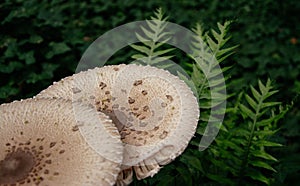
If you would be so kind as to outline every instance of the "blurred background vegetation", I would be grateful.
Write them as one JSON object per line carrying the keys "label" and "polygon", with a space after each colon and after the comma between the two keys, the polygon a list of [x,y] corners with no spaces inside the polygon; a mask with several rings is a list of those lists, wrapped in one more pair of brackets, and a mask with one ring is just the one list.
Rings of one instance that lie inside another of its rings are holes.
{"label": "blurred background vegetation", "polygon": [[[31,97],[43,90],[53,82],[74,73],[77,65],[84,51],[96,38],[117,26],[133,21],[144,20],[152,15],[155,8],[162,7],[166,12],[170,21],[189,28],[193,28],[198,21],[207,29],[216,28],[217,22],[223,23],[227,20],[234,20],[229,32],[232,37],[228,44],[233,45],[239,44],[235,54],[227,60],[229,65],[235,64],[230,73],[231,92],[239,92],[243,89],[249,88],[249,84],[257,84],[258,77],[265,82],[268,77],[275,82],[275,88],[279,90],[276,98],[286,104],[290,104],[293,100],[294,106],[280,124],[281,131],[274,138],[285,146],[279,150],[274,150],[275,156],[281,161],[274,167],[277,171],[274,176],[276,180],[275,185],[295,185],[300,182],[300,158],[299,154],[300,126],[300,110],[298,106],[300,102],[298,96],[300,92],[300,30],[299,17],[295,16],[300,12],[300,2],[293,0],[282,1],[266,0],[238,0],[234,1],[226,0],[197,0],[175,1],[145,1],[118,0],[114,1],[94,0],[83,2],[73,0],[67,2],[60,0],[47,1],[29,0],[10,0],[0,2],[0,103]],[[129,60],[132,54],[124,49],[112,57],[111,64],[123,63]],[[159,179],[160,173],[154,179]]]}

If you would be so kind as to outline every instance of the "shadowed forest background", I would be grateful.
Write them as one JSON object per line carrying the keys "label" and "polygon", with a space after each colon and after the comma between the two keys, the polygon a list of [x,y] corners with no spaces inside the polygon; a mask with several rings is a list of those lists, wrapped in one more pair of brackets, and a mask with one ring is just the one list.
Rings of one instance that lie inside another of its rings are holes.
{"label": "shadowed forest background", "polygon": [[[67,2],[59,0],[49,1],[25,0],[0,2],[0,103],[6,103],[21,99],[32,97],[56,81],[73,74],[84,51],[93,41],[106,32],[125,23],[149,19],[157,8],[161,7],[170,21],[190,29],[195,27],[196,23],[200,23],[205,30],[217,29],[217,22],[222,24],[226,21],[232,21],[228,34],[231,38],[226,45],[231,46],[239,45],[231,56],[223,62],[223,66],[231,66],[226,81],[228,94],[237,94],[241,92],[249,92],[249,85],[256,87],[259,78],[265,85],[269,77],[272,81],[274,88],[280,91],[271,98],[281,102],[283,106],[290,105],[289,109],[283,118],[276,124],[277,132],[271,135],[270,139],[284,146],[265,149],[279,161],[269,163],[275,170],[260,164],[260,168],[270,169],[261,171],[268,181],[263,182],[264,178],[246,179],[245,183],[252,185],[263,185],[267,183],[271,185],[297,185],[300,181],[300,158],[299,154],[300,126],[300,100],[298,96],[300,92],[300,32],[299,17],[295,16],[300,12],[300,2],[294,1],[252,0],[223,1],[215,0],[164,1],[142,1],[118,0],[114,1],[94,0],[82,2],[72,0]],[[135,180],[132,185],[232,185],[225,180],[235,179],[235,175],[229,170],[222,170],[211,168],[206,168],[205,162],[213,162],[217,164],[214,157],[207,154],[202,154],[189,146],[186,155],[177,159],[152,178],[140,181]],[[131,56],[136,53],[127,47],[117,52],[110,60],[109,64],[127,63],[132,61]],[[185,59],[181,53],[173,60],[184,67]],[[233,107],[238,99],[229,100],[228,105]],[[233,160],[221,156],[222,160],[217,163]],[[228,162],[215,167],[228,167]],[[211,171],[213,174],[205,174],[206,170]],[[223,184],[220,178],[224,178]]]}

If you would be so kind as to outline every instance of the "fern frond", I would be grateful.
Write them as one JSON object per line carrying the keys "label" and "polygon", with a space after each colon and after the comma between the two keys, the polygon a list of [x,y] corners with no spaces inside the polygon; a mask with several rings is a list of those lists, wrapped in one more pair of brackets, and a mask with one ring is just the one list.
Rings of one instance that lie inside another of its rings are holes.
{"label": "fern frond", "polygon": [[205,37],[209,46],[220,63],[222,61],[234,53],[234,51],[238,46],[238,45],[227,48],[224,48],[225,44],[230,40],[231,36],[228,36],[228,30],[231,23],[231,21],[226,21],[223,25],[217,22],[218,30],[219,31],[211,30],[211,34],[213,35],[213,38],[209,37],[207,32],[205,36]]}
{"label": "fern frond", "polygon": [[[201,25],[197,23],[193,31],[195,34],[191,47],[193,52],[190,56],[195,62],[191,76],[191,79],[194,83],[198,91],[200,107],[201,111],[200,122],[199,127],[206,128],[206,133],[210,133],[211,130],[215,130],[213,126],[217,127],[217,130],[221,128],[221,124],[220,119],[215,119],[220,117],[225,114],[225,109],[219,109],[220,105],[225,104],[226,98],[227,98],[226,91],[225,79],[227,79],[223,77],[223,72],[227,71],[231,67],[226,67],[220,68],[218,64],[223,61],[232,54],[237,46],[231,47],[226,47],[224,46],[231,37],[226,34],[231,22],[225,22],[224,26],[218,22],[218,31],[211,30],[212,37],[209,36],[209,32],[204,32]],[[207,114],[203,114],[207,110],[210,112]],[[205,140],[207,134],[204,134],[204,142]],[[199,129],[199,131],[203,131],[203,129]]]}
{"label": "fern frond", "polygon": [[[221,131],[213,144],[209,148],[206,153],[207,154],[213,157],[208,158],[209,164],[206,168],[209,173],[206,177],[223,185],[230,180],[232,181],[231,185],[242,185],[247,184],[247,180],[252,180],[252,184],[259,182],[267,185],[271,184],[271,177],[276,170],[273,166],[273,164],[279,161],[276,158],[267,152],[266,148],[281,147],[282,145],[271,140],[271,137],[279,130],[276,124],[285,114],[289,108],[283,108],[280,102],[267,101],[278,91],[273,89],[271,81],[269,80],[264,84],[259,80],[257,89],[250,85],[250,94],[244,92],[240,93],[237,99],[237,104],[233,105],[233,108],[227,109],[227,117],[223,124],[223,125],[227,130]],[[222,181],[211,176],[216,174],[221,175],[225,175]],[[202,129],[198,129],[197,133],[204,133]],[[207,121],[207,115],[205,119]]]}
{"label": "fern frond", "polygon": [[131,56],[138,61],[136,63],[148,65],[154,65],[158,67],[162,67],[164,65],[160,62],[163,62],[173,57],[173,56],[168,54],[176,48],[171,48],[160,50],[159,49],[162,45],[171,39],[171,33],[166,31],[168,17],[165,17],[161,8],[158,8],[154,13],[154,17],[150,16],[152,20],[146,20],[147,24],[147,28],[142,26],[141,28],[143,35],[136,33],[137,38],[143,45],[132,44],[131,47],[141,53]]}
{"label": "fern frond", "polygon": [[[231,67],[224,67],[224,70],[218,69],[219,63],[222,62],[218,60],[218,56],[222,58],[224,54],[232,54],[237,46],[229,47],[230,48],[223,47],[230,38],[230,37],[226,35],[230,24],[230,22],[225,22],[224,26],[218,22],[218,26],[220,34],[213,30],[212,31],[214,38],[211,38],[208,33],[204,33],[204,32],[200,24],[197,24],[193,30],[196,35],[193,42],[191,46],[193,53],[191,56],[195,62],[193,69],[192,78],[195,84],[199,84],[199,77],[204,78],[205,76],[206,82],[201,84],[199,88],[199,95],[201,95],[204,87],[211,87],[211,85],[218,85],[217,81],[223,82],[222,81],[223,76],[220,76],[223,72],[228,70]],[[207,47],[205,42],[206,40],[210,48]],[[217,56],[218,61],[215,61],[215,56]],[[216,40],[217,42],[213,41]],[[215,79],[212,81],[210,80]],[[223,60],[226,58],[222,59]]]}
{"label": "fern frond", "polygon": [[[243,161],[240,168],[239,175],[241,180],[244,176],[248,176],[251,178],[262,182],[269,185],[271,181],[263,174],[265,173],[260,172],[260,168],[270,170],[276,173],[276,171],[270,164],[270,162],[278,160],[272,156],[265,151],[265,147],[277,147],[282,145],[280,144],[269,141],[269,137],[275,134],[278,130],[271,124],[276,120],[278,116],[271,113],[270,112],[272,109],[281,104],[280,102],[267,102],[267,98],[279,91],[273,89],[269,78],[265,86],[260,80],[258,81],[259,91],[252,86],[250,86],[252,97],[248,94],[243,95],[248,106],[241,103],[239,106],[241,113],[244,117],[245,121],[248,121],[248,124],[246,128],[250,131],[246,137],[247,141],[247,145],[245,147],[245,152],[243,155]],[[249,167],[255,171],[250,170]]]}

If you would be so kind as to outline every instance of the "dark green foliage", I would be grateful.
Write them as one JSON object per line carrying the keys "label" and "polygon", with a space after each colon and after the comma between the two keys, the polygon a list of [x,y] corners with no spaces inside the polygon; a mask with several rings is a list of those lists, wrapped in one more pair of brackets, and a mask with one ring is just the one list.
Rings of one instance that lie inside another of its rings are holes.
{"label": "dark green foliage", "polygon": [[[194,30],[207,44],[215,53],[225,77],[227,96],[227,109],[223,125],[215,142],[206,150],[202,152],[198,151],[200,141],[213,107],[210,102],[213,97],[209,95],[207,83],[203,73],[203,64],[200,59],[189,58],[176,49],[158,56],[173,56],[172,60],[179,64],[192,76],[192,80],[196,86],[200,96],[201,118],[197,132],[191,143],[182,156],[178,157],[175,161],[161,170],[155,177],[140,181],[136,181],[131,185],[230,185],[236,183],[243,185],[260,185],[270,181],[272,185],[295,185],[299,182],[300,170],[299,161],[300,119],[299,100],[297,96],[300,92],[300,52],[299,37],[300,30],[299,17],[295,16],[300,10],[300,3],[296,1],[248,1],[244,0],[230,1],[207,0],[173,1],[127,1],[119,0],[115,1],[93,0],[86,2],[57,0],[53,1],[22,0],[0,2],[0,103],[10,102],[16,99],[31,97],[49,85],[58,80],[73,73],[84,51],[98,36],[119,25],[148,18],[156,8],[161,7],[169,16],[170,21]],[[285,104],[293,101],[294,105],[287,113],[287,108],[277,105],[258,109],[267,109],[255,123],[249,108],[255,115],[257,107],[252,108],[259,103],[252,93],[254,89],[262,96],[263,91],[256,87],[248,86],[257,84],[257,79],[261,79],[263,83],[258,83],[266,87],[271,88],[267,78],[274,80],[273,85],[278,92],[266,99],[264,103],[281,101]],[[132,61],[131,56],[135,51],[128,47],[117,52],[110,60],[110,64],[125,63]],[[158,52],[172,47],[163,45],[159,47],[152,35],[145,35],[143,39],[150,39],[156,46],[148,49]],[[266,153],[276,157],[276,161],[266,154],[253,156],[253,148],[255,153]],[[230,30],[227,20],[233,20]],[[157,28],[152,28],[152,33],[158,32]],[[286,112],[286,118],[276,121],[282,117]],[[271,147],[278,143],[284,146]],[[207,50],[196,49],[197,53]],[[255,143],[261,140],[268,141],[261,143]],[[198,21],[203,24],[195,26]],[[266,156],[271,160],[263,160]],[[225,49],[223,54],[219,49]],[[219,92],[223,93],[221,85]],[[216,117],[221,113],[215,112]],[[265,126],[258,126],[259,122]],[[161,20],[167,17],[163,16]],[[239,47],[235,48],[238,43]]]}

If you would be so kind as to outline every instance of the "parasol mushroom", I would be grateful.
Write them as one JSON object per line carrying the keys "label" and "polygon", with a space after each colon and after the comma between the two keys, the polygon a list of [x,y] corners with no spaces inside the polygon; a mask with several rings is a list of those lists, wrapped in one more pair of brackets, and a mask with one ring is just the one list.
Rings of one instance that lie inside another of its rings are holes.
{"label": "parasol mushroom", "polygon": [[[120,72],[112,90],[114,100],[113,103],[114,112],[119,120],[121,119],[123,124],[123,128],[120,132],[122,140],[125,144],[124,158],[123,163],[129,166],[133,166],[135,173],[138,179],[142,179],[153,175],[158,172],[162,165],[169,163],[184,151],[195,132],[197,126],[199,115],[199,107],[196,99],[189,87],[177,77],[164,70],[148,66],[130,65]],[[122,115],[127,115],[124,120]]]}
{"label": "parasol mushroom", "polygon": [[[181,80],[177,77],[164,70],[149,66],[127,65],[113,66],[98,68],[77,74],[63,80],[51,86],[47,89],[41,92],[37,97],[61,97],[65,99],[81,100],[87,103],[93,104],[98,111],[103,112],[109,115],[120,132],[121,138],[125,145],[123,165],[122,169],[127,172],[120,173],[119,180],[125,180],[124,184],[130,182],[132,166],[138,179],[142,179],[153,175],[158,172],[160,168],[173,160],[184,151],[195,132],[199,116],[199,109],[197,100],[188,86]],[[85,88],[79,88],[81,84],[85,85]],[[98,74],[102,74],[101,78]],[[115,68],[119,70],[112,70]],[[94,78],[87,78],[92,76]]]}
{"label": "parasol mushroom", "polygon": [[[0,148],[4,150],[0,150],[0,185],[68,185],[73,186],[80,185],[114,185],[117,178],[122,160],[123,147],[116,129],[112,127],[111,120],[103,114],[94,112],[91,108],[81,104],[59,99],[54,100],[50,99],[26,99],[28,100],[17,101],[7,104],[0,105]],[[102,128],[103,138],[108,145],[104,145],[101,152],[96,152],[85,140],[80,132],[81,128],[93,126],[104,126],[110,123],[110,128],[98,127],[98,131]],[[80,111],[77,118],[83,119],[75,120],[73,109],[74,103]],[[114,161],[107,159],[108,156],[113,157]]]}

